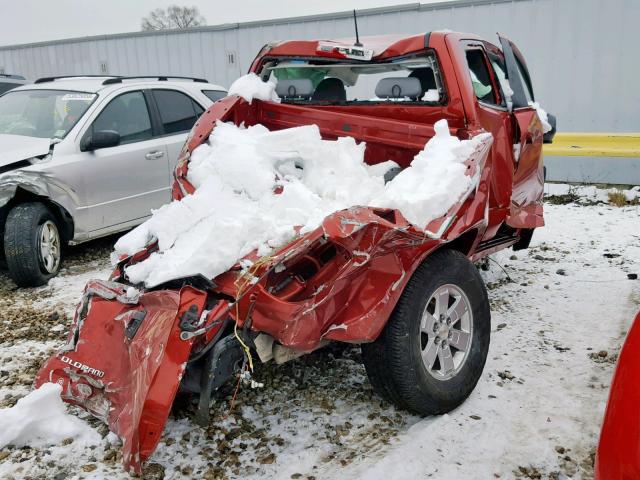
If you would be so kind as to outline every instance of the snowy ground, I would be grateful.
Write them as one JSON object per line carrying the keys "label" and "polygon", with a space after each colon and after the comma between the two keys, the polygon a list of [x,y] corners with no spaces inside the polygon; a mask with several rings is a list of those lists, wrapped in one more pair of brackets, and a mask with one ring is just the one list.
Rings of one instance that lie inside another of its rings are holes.
{"label": "snowy ground", "polygon": [[[256,376],[267,385],[262,390],[241,390],[234,411],[229,414],[227,390],[212,409],[214,420],[206,430],[190,423],[191,406],[178,406],[165,431],[164,437],[148,466],[145,478],[304,478],[327,479],[355,478],[376,479],[409,478],[459,479],[512,478],[592,478],[592,458],[617,352],[635,312],[640,308],[640,281],[627,279],[627,273],[640,273],[640,206],[572,205],[545,204],[546,227],[537,231],[529,251],[497,253],[485,274],[492,306],[492,343],[483,376],[468,402],[447,416],[421,419],[394,409],[372,393],[355,349],[330,348],[278,367],[261,367]],[[109,271],[108,257],[114,238],[72,250],[62,275],[41,289],[16,290],[5,276],[0,277],[0,408],[11,406],[28,391],[38,367],[52,350],[62,342],[76,302],[87,278],[104,278]],[[69,439],[49,448],[0,448],[0,479],[129,478],[121,470],[118,446],[101,423],[88,419],[104,438],[99,446],[87,446]]]}

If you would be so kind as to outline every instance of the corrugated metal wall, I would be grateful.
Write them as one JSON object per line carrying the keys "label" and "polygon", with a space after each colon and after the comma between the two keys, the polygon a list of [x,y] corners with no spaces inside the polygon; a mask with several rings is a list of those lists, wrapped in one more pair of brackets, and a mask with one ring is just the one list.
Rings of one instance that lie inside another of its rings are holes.
{"label": "corrugated metal wall", "polygon": [[[365,10],[358,13],[361,36],[391,33],[416,33],[446,28],[479,34],[496,43],[495,33],[499,31],[514,40],[526,56],[533,79],[537,99],[559,118],[559,127],[565,131],[640,131],[640,64],[635,32],[640,21],[640,0],[473,0],[432,5],[408,4],[387,8]],[[105,66],[109,74],[165,74],[203,76],[213,82],[228,86],[239,75],[245,72],[261,46],[272,39],[338,38],[353,36],[353,24],[349,12],[335,14],[199,28],[188,32],[134,33],[0,48],[0,68],[7,73],[20,73],[31,79],[49,75],[80,74],[100,74]]]}

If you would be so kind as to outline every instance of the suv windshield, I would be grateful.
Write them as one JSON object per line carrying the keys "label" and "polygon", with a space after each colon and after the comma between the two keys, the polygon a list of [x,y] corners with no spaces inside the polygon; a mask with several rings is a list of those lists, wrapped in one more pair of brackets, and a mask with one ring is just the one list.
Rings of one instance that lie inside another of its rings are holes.
{"label": "suv windshield", "polygon": [[444,94],[440,75],[435,57],[429,54],[421,56],[408,57],[382,62],[330,62],[318,59],[309,60],[297,59],[276,59],[267,61],[261,73],[261,77],[275,82],[277,93],[283,102],[308,103],[344,103],[403,102],[423,105],[443,102]]}
{"label": "suv windshield", "polygon": [[0,96],[0,134],[9,134],[45,138],[64,138],[86,111],[97,95],[83,92],[56,90],[39,90],[28,90],[12,91]]}

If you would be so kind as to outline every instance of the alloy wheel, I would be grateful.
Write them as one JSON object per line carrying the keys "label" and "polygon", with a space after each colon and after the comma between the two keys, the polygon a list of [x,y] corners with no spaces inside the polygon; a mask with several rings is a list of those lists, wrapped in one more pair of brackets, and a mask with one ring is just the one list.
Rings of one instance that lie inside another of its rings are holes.
{"label": "alloy wheel", "polygon": [[447,284],[439,287],[434,291],[427,303],[421,319],[420,342],[423,364],[428,373],[437,380],[447,380],[455,376],[462,369],[471,348],[473,329],[473,314],[469,300],[463,291],[455,285]]}

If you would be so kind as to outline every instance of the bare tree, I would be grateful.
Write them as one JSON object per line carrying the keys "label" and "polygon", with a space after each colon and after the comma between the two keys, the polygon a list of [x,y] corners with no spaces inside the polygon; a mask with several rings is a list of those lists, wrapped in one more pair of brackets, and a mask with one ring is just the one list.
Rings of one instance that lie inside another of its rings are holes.
{"label": "bare tree", "polygon": [[181,7],[173,4],[166,9],[158,8],[150,12],[148,16],[143,18],[141,26],[143,31],[170,29],[184,29],[204,25],[206,22],[205,18],[201,15],[197,7]]}

